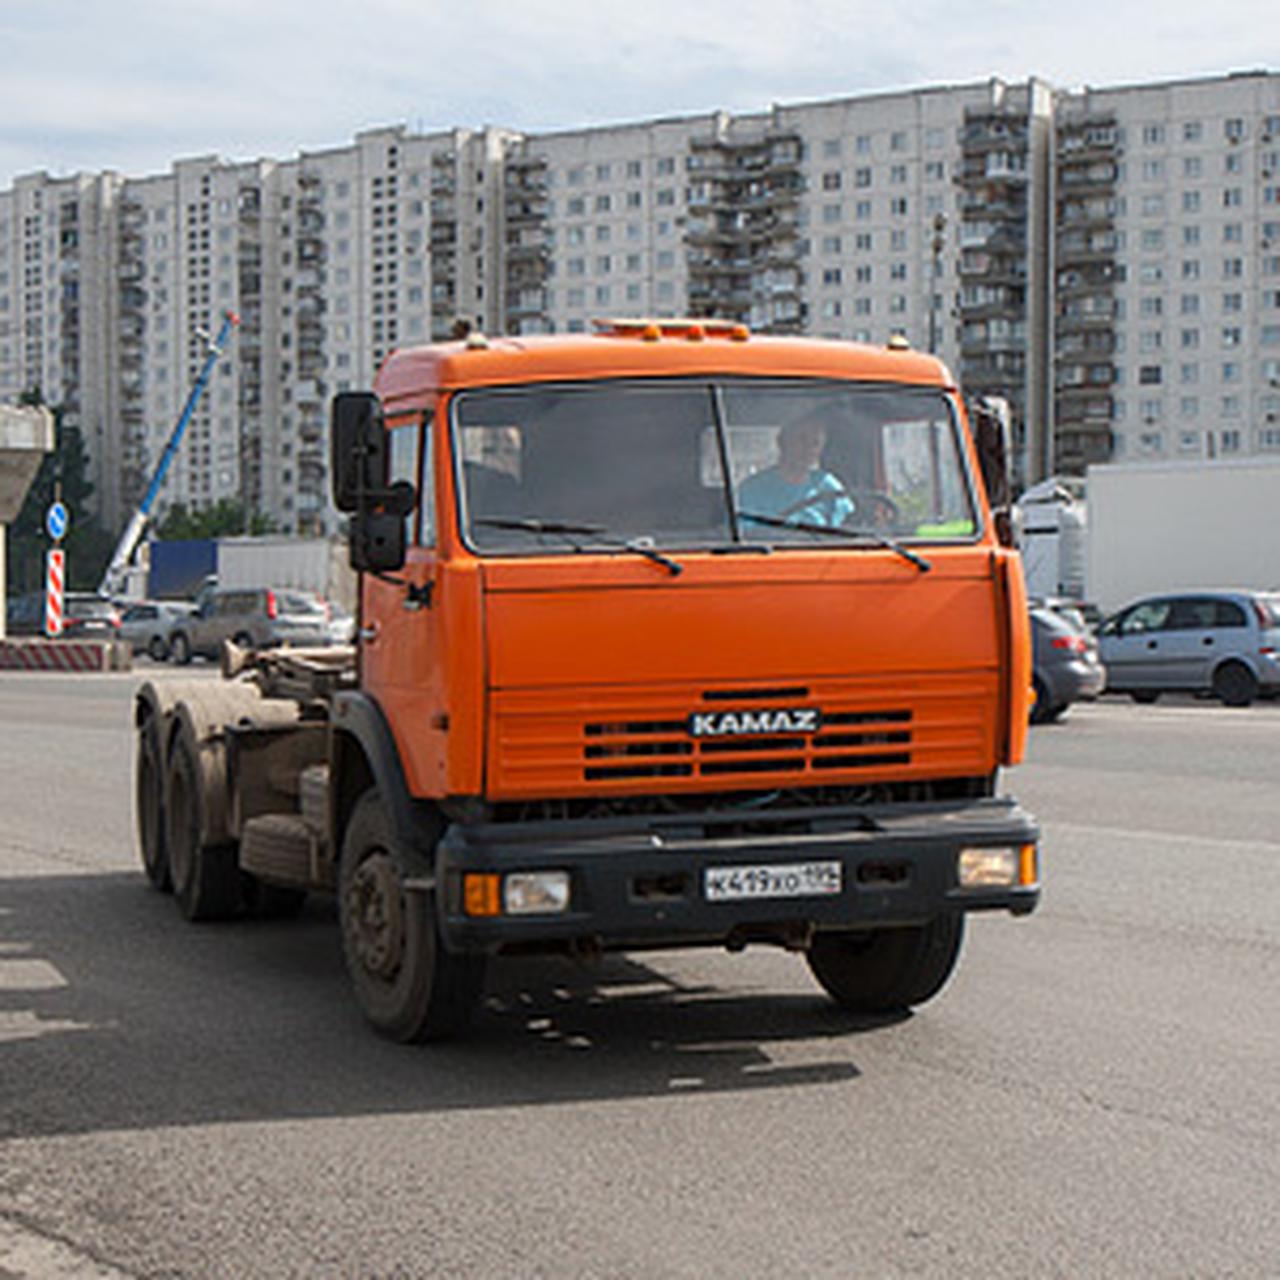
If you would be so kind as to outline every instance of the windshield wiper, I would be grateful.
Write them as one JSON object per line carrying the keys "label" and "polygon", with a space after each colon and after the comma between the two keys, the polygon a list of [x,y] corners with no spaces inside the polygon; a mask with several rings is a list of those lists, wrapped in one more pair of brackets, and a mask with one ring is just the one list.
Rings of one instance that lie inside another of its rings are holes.
{"label": "windshield wiper", "polygon": [[[472,523],[489,527],[522,531],[537,534],[556,534],[597,538],[609,545],[637,554],[665,568],[675,577],[683,572],[683,565],[656,550],[647,539],[639,537],[627,540],[616,538],[605,527],[533,518],[481,518],[475,519]],[[574,543],[575,550],[584,550],[582,544]]]}
{"label": "windshield wiper", "polygon": [[932,563],[891,537],[869,527],[845,528],[821,525],[814,523],[741,511],[737,514],[741,520],[756,522],[774,528],[793,529],[830,537],[866,538],[899,555],[914,565],[923,573],[931,570]]}

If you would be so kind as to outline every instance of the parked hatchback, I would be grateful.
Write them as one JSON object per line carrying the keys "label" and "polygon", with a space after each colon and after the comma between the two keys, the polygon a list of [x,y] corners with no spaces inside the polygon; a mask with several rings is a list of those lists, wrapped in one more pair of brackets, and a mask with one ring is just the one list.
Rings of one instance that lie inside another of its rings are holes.
{"label": "parked hatchback", "polygon": [[324,646],[331,643],[329,609],[324,599],[309,592],[291,589],[247,588],[213,589],[203,592],[192,615],[175,624],[169,638],[170,655],[176,663],[186,663],[196,654],[216,658],[224,641],[229,640],[242,647],[259,649],[280,646]]}
{"label": "parked hatchback", "polygon": [[132,601],[126,605],[121,617],[120,639],[130,644],[133,653],[146,652],[154,661],[164,661],[168,656],[170,634],[177,623],[191,615],[195,606],[185,602],[157,601]]}
{"label": "parked hatchback", "polygon": [[1035,697],[1031,717],[1032,723],[1047,723],[1060,719],[1072,702],[1095,699],[1107,684],[1107,672],[1099,657],[1097,643],[1081,622],[1078,626],[1069,616],[1049,607],[1035,606],[1030,609],[1033,650],[1033,682]]}
{"label": "parked hatchback", "polygon": [[1148,597],[1136,601],[1107,619],[1099,630],[1100,652],[1108,668],[1110,689],[1127,692],[1138,702],[1154,702],[1163,691],[1211,693],[1229,706],[1248,706],[1257,696],[1275,696],[1280,690],[1280,593],[1239,590],[1205,590]]}

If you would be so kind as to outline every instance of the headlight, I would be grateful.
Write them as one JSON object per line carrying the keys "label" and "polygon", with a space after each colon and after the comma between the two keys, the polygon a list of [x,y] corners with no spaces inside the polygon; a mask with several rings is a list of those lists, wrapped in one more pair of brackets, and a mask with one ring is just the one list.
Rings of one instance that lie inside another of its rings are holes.
{"label": "headlight", "polygon": [[556,914],[568,911],[570,896],[570,878],[567,870],[515,872],[503,876],[493,873],[466,873],[463,878],[463,907],[466,914],[475,917],[495,917],[503,914],[512,915]]}
{"label": "headlight", "polygon": [[1008,888],[1017,885],[1030,885],[1036,882],[1035,845],[1019,847],[967,848],[960,851],[957,866],[958,884],[965,889]]}
{"label": "headlight", "polygon": [[507,914],[515,915],[563,913],[568,909],[570,893],[569,873],[565,871],[511,873],[504,878],[503,889],[504,908]]}

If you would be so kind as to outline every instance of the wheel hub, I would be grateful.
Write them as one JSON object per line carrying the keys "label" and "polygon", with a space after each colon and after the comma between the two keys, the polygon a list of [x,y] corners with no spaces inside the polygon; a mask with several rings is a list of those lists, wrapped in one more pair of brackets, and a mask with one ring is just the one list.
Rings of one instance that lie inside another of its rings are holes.
{"label": "wheel hub", "polygon": [[363,861],[355,873],[347,894],[346,928],[356,956],[368,972],[382,978],[391,978],[399,967],[404,945],[404,914],[400,875],[392,859],[386,853],[375,853]]}

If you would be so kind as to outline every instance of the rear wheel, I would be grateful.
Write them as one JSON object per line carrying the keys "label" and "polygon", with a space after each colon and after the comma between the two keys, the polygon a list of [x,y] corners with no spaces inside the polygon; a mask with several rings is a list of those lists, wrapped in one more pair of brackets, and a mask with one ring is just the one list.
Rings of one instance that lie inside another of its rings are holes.
{"label": "rear wheel", "polygon": [[1030,723],[1035,724],[1043,724],[1052,719],[1048,690],[1043,681],[1038,677],[1033,677],[1034,700],[1030,715]]}
{"label": "rear wheel", "polygon": [[191,661],[191,646],[188,636],[180,631],[173,634],[170,640],[169,647],[170,654],[174,662],[180,665],[185,665]]}
{"label": "rear wheel", "polygon": [[135,776],[135,797],[138,843],[144,870],[152,886],[164,893],[172,890],[172,884],[166,840],[164,795],[165,791],[165,778],[159,729],[154,716],[148,716],[138,730]]}
{"label": "rear wheel", "polygon": [[163,662],[168,658],[169,646],[161,635],[155,635],[150,638],[147,647],[148,657],[157,662]]}
{"label": "rear wheel", "polygon": [[1228,662],[1219,667],[1214,673],[1212,685],[1214,695],[1226,705],[1234,707],[1249,706],[1257,695],[1258,682],[1252,671],[1240,662]]}
{"label": "rear wheel", "polygon": [[806,957],[816,979],[838,1004],[855,1012],[880,1014],[924,1003],[940,991],[956,964],[963,940],[964,922],[961,913],[946,913],[922,926],[816,934]]}
{"label": "rear wheel", "polygon": [[448,953],[439,935],[432,892],[406,888],[405,880],[430,873],[430,868],[417,865],[418,859],[397,847],[378,792],[371,788],[358,801],[344,837],[339,869],[339,909],[345,958],[358,1001],[367,1021],[384,1037],[405,1043],[445,1039],[463,1030],[482,991],[485,965],[484,957]]}
{"label": "rear wheel", "polygon": [[203,800],[200,791],[200,771],[194,747],[185,736],[179,736],[174,745],[168,771],[165,803],[167,843],[174,895],[185,919],[194,922],[224,919],[236,914],[241,906],[241,874],[238,868],[235,844],[204,844],[201,837]]}
{"label": "rear wheel", "polygon": [[1129,694],[1135,702],[1140,704],[1147,705],[1154,704],[1160,696],[1157,690],[1134,690]]}

